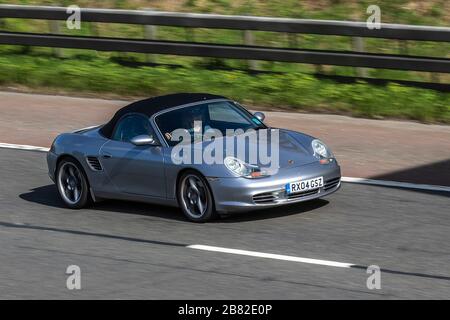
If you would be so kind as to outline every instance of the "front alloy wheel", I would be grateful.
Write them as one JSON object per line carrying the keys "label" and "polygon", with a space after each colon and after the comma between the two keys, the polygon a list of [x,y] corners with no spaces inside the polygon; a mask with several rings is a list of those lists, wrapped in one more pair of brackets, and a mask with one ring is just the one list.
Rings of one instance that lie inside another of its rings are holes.
{"label": "front alloy wheel", "polygon": [[88,184],[83,170],[78,163],[70,159],[62,160],[57,169],[57,184],[58,190],[63,200],[68,207],[75,209],[81,208],[87,205],[90,200]]}
{"label": "front alloy wheel", "polygon": [[214,208],[212,196],[208,185],[205,179],[199,174],[193,171],[188,171],[180,179],[177,195],[182,211],[189,220],[197,222],[204,222],[210,220],[216,216]]}

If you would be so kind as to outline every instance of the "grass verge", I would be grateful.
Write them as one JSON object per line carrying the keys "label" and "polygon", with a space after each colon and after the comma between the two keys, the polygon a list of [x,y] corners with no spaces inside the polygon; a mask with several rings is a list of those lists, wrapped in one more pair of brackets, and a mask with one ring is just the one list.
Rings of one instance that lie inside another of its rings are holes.
{"label": "grass verge", "polygon": [[361,82],[354,84],[340,84],[327,80],[321,80],[303,73],[266,74],[252,75],[238,71],[220,71],[189,67],[177,68],[170,68],[162,66],[152,67],[126,67],[105,59],[88,57],[84,61],[81,56],[76,59],[61,59],[45,56],[38,56],[19,54],[3,54],[0,58],[0,85],[21,85],[33,88],[52,88],[78,92],[113,93],[120,95],[151,96],[176,92],[207,92],[227,96],[247,104],[270,108],[285,108],[308,112],[325,112],[372,118],[389,118],[417,120],[423,122],[450,123],[450,94],[437,92],[432,90],[408,87],[392,83],[382,87]]}

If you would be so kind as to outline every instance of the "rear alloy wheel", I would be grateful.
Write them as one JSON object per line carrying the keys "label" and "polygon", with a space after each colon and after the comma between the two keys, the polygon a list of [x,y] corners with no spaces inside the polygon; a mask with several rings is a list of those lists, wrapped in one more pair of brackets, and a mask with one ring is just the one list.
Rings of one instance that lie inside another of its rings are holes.
{"label": "rear alloy wheel", "polygon": [[179,203],[183,212],[188,219],[195,222],[205,222],[216,217],[216,213],[214,207],[212,195],[206,180],[199,174],[193,171],[189,171],[182,175],[179,182],[177,193]]}
{"label": "rear alloy wheel", "polygon": [[79,209],[85,207],[90,201],[89,189],[86,177],[80,165],[73,160],[68,159],[66,160],[62,160],[57,169],[57,177],[56,181],[59,193],[60,193],[61,197],[67,206],[74,209]]}

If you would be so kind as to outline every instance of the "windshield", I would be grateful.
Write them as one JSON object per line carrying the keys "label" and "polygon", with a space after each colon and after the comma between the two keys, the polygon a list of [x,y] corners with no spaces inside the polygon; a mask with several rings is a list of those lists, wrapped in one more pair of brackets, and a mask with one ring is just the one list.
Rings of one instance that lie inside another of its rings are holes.
{"label": "windshield", "polygon": [[215,129],[220,131],[224,137],[227,133],[227,130],[236,130],[241,129],[244,131],[251,129],[267,128],[260,120],[253,116],[246,110],[237,104],[229,101],[214,102],[196,105],[189,107],[185,107],[164,113],[156,117],[156,123],[164,137],[170,146],[174,146],[181,141],[172,139],[173,132],[178,129],[184,129],[193,136],[197,134],[202,134],[209,129]]}

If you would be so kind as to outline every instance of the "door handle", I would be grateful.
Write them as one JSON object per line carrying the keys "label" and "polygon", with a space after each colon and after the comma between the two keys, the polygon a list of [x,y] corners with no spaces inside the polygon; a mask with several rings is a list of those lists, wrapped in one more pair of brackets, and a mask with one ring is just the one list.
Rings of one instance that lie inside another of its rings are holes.
{"label": "door handle", "polygon": [[102,158],[107,159],[112,158],[112,155],[108,153],[103,153],[102,156]]}

